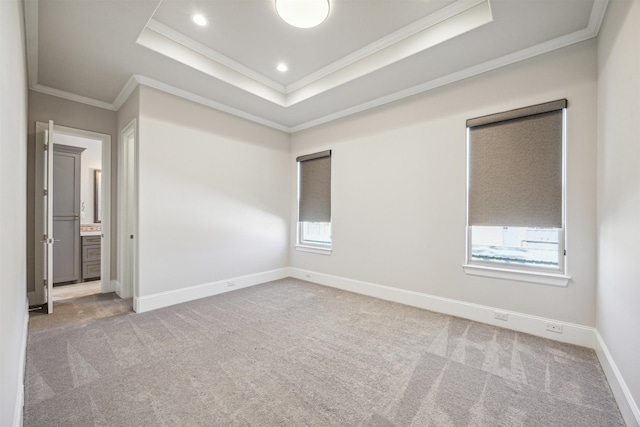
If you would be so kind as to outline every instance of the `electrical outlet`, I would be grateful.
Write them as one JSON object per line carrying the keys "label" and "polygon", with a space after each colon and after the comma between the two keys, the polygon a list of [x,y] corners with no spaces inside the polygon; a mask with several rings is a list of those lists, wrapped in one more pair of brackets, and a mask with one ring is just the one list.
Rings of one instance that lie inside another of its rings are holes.
{"label": "electrical outlet", "polygon": [[562,325],[557,324],[553,323],[547,323],[546,328],[547,331],[563,334],[563,330]]}
{"label": "electrical outlet", "polygon": [[508,321],[508,314],[503,312],[494,311],[494,319],[505,321]]}

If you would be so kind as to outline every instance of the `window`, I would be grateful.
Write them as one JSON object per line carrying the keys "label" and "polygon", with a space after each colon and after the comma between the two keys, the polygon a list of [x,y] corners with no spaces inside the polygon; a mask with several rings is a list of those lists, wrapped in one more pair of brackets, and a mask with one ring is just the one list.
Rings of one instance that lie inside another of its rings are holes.
{"label": "window", "polygon": [[564,245],[564,119],[567,103],[566,99],[472,119],[467,121],[468,179],[467,266],[477,266],[489,269],[502,269],[532,273],[564,275],[565,254]]}
{"label": "window", "polygon": [[330,253],[332,240],[331,239],[331,150],[321,152],[303,156],[297,157],[298,167],[298,226],[297,249],[323,253]]}

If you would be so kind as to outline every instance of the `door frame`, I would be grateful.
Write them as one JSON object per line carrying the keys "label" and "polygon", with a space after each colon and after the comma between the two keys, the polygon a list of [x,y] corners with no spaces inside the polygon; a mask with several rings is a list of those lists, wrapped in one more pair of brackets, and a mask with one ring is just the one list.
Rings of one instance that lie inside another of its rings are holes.
{"label": "door frame", "polygon": [[[98,140],[102,142],[102,178],[101,182],[102,198],[102,233],[101,270],[101,293],[115,292],[115,285],[111,279],[111,180],[111,135],[53,124],[54,135],[58,133],[66,135]],[[38,223],[41,219],[36,209],[35,222],[35,248],[36,252],[35,263],[35,288],[34,292],[28,292],[29,304],[33,306],[47,303],[44,293],[42,274],[42,268],[39,264],[37,253],[40,250],[42,235],[38,233]],[[48,130],[49,123],[36,121],[36,134],[41,131]],[[40,203],[41,194],[35,194],[36,208]]]}
{"label": "door frame", "polygon": [[137,312],[136,301],[139,295],[138,284],[138,159],[138,136],[137,119],[133,118],[122,130],[118,142],[118,229],[117,233],[118,239],[118,278],[115,292],[122,298],[134,298],[133,310]]}

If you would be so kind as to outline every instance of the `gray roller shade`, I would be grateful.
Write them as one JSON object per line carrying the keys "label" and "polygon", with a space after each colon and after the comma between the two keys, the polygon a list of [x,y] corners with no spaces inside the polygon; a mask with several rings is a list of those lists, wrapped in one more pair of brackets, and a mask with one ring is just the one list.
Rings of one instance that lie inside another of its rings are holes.
{"label": "gray roller shade", "polygon": [[331,150],[326,151],[309,155],[301,156],[296,159],[299,165],[299,222],[331,222]]}
{"label": "gray roller shade", "polygon": [[469,205],[469,225],[538,227],[561,228],[563,223],[563,110],[566,106],[566,100],[562,100],[474,119],[468,120],[469,136]]}

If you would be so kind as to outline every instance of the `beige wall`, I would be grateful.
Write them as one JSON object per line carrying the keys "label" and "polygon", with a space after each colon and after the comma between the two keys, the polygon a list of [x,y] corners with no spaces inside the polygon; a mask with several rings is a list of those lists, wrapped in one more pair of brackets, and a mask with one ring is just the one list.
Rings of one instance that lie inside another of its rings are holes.
{"label": "beige wall", "polygon": [[139,296],[144,297],[164,292],[175,291],[226,279],[287,267],[290,173],[289,166],[289,135],[146,87],[140,87],[138,140]]}
{"label": "beige wall", "polygon": [[[640,3],[636,0],[611,1],[601,31],[598,43],[598,71],[599,75],[598,94],[598,225],[599,239],[598,250],[597,329],[613,360],[625,382],[631,397],[635,402],[635,422],[630,421],[634,416],[629,406],[619,405],[629,425],[638,425],[640,418],[638,407],[640,400],[640,150]],[[614,386],[614,391],[622,392]]]}
{"label": "beige wall", "polygon": [[25,288],[26,278],[25,236],[26,230],[26,161],[27,89],[25,59],[24,20],[22,2],[18,0],[2,0],[0,5],[0,225],[0,422],[2,426],[21,425],[22,416],[23,380],[27,334],[26,323],[28,317]]}
{"label": "beige wall", "polygon": [[112,199],[111,210],[112,214],[111,253],[111,274],[114,279],[117,273],[117,237],[115,231],[117,227],[117,160],[117,118],[116,112],[95,107],[80,103],[59,98],[33,91],[29,91],[28,118],[27,202],[27,291],[33,291],[34,281],[34,259],[35,255],[34,238],[34,223],[35,219],[34,194],[35,155],[34,151],[35,137],[35,121],[46,122],[53,120],[57,125],[111,135],[112,159],[112,171],[111,183]]}
{"label": "beige wall", "polygon": [[[595,326],[596,99],[596,41],[590,40],[386,106],[292,135],[292,151],[289,164],[294,175],[296,155],[332,148],[332,217],[333,253],[329,256],[296,251],[294,247],[295,239],[296,191],[294,179],[290,192],[292,223],[290,227],[291,266],[336,276],[588,326]],[[573,278],[567,288],[464,275],[462,267],[465,261],[466,187],[466,119],[561,98],[568,98],[567,145],[567,232],[568,272]]]}

